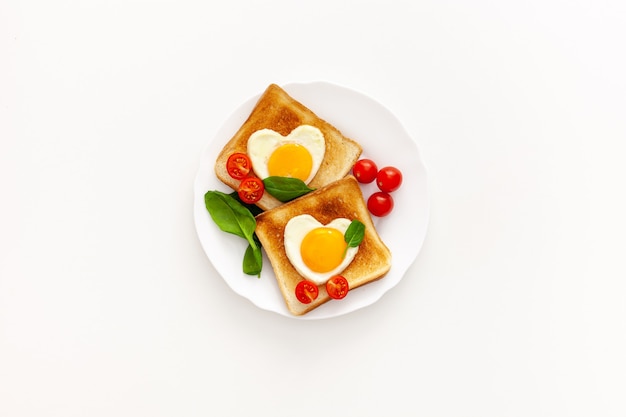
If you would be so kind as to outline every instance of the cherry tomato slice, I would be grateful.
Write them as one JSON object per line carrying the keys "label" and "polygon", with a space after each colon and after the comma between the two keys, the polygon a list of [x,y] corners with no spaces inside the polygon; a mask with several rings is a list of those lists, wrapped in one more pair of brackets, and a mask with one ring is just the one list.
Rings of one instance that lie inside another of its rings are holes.
{"label": "cherry tomato slice", "polygon": [[373,161],[369,159],[361,159],[354,164],[353,170],[353,174],[357,180],[361,183],[369,183],[373,182],[376,178],[378,171],[377,165]]}
{"label": "cherry tomato slice", "polygon": [[238,194],[240,198],[244,203],[251,204],[258,202],[261,198],[264,192],[264,186],[263,182],[260,178],[256,177],[247,177],[242,180],[239,186],[238,190]]}
{"label": "cherry tomato slice", "polygon": [[349,285],[347,279],[341,275],[337,275],[329,279],[326,284],[326,289],[329,296],[334,299],[340,299],[344,298],[347,294],[349,290]]}
{"label": "cherry tomato slice", "polygon": [[378,188],[382,191],[389,193],[394,191],[398,189],[402,182],[402,175],[399,169],[389,166],[380,169],[377,175],[376,179]]}
{"label": "cherry tomato slice", "polygon": [[392,210],[394,206],[394,201],[390,194],[383,192],[376,192],[369,197],[367,203],[368,210],[374,215],[378,217],[383,217],[389,214]]}
{"label": "cherry tomato slice", "polygon": [[251,162],[249,158],[246,154],[242,153],[235,153],[230,155],[227,161],[226,165],[228,174],[233,178],[240,180],[246,177],[250,172],[252,167]]}
{"label": "cherry tomato slice", "polygon": [[309,304],[318,297],[319,291],[317,285],[311,281],[304,280],[299,282],[296,286],[295,291],[296,298],[301,302],[305,304]]}

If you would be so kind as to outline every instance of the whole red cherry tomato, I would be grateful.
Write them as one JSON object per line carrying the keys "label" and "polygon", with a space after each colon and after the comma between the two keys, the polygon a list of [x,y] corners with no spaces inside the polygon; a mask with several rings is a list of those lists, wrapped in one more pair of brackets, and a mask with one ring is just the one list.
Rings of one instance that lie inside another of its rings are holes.
{"label": "whole red cherry tomato", "polygon": [[228,174],[233,178],[239,180],[245,178],[252,169],[252,165],[249,157],[244,153],[235,153],[230,155],[228,159],[226,165]]}
{"label": "whole red cherry tomato", "polygon": [[377,165],[373,161],[369,159],[361,159],[354,164],[353,170],[353,174],[357,180],[361,183],[369,183],[373,182],[376,178],[378,171]]}
{"label": "whole red cherry tomato", "polygon": [[305,304],[309,304],[318,297],[319,291],[317,285],[311,281],[306,280],[302,280],[296,285],[295,292],[296,298],[301,302]]}
{"label": "whole red cherry tomato", "polygon": [[368,210],[375,216],[379,217],[383,217],[389,214],[392,210],[394,206],[394,202],[392,197],[389,193],[383,192],[376,192],[368,198],[367,203]]}
{"label": "whole red cherry tomato", "polygon": [[376,179],[378,188],[382,191],[389,193],[397,190],[400,186],[402,182],[402,175],[399,169],[389,166],[380,169],[377,175]]}
{"label": "whole red cherry tomato", "polygon": [[349,286],[348,282],[346,278],[340,275],[337,275],[332,277],[327,281],[326,285],[326,289],[329,296],[334,299],[340,299],[344,298],[347,294],[349,290]]}
{"label": "whole red cherry tomato", "polygon": [[244,203],[251,204],[258,202],[261,198],[264,192],[264,183],[260,178],[256,177],[247,177],[242,180],[238,188],[238,194],[240,198]]}

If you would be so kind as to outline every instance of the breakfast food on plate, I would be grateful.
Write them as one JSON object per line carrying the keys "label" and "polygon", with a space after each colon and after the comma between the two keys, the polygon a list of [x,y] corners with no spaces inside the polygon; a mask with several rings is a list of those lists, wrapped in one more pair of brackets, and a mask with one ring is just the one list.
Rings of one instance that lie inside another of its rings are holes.
{"label": "breakfast food on plate", "polygon": [[279,206],[284,203],[268,192],[263,192],[263,184],[248,178],[288,177],[296,178],[312,189],[320,188],[347,175],[361,154],[363,148],[355,141],[346,137],[336,128],[320,118],[311,110],[290,96],[279,85],[271,84],[261,96],[247,119],[235,134],[225,145],[216,160],[215,173],[222,182],[245,196],[246,202],[252,202],[265,211]]}
{"label": "breakfast food on plate", "polygon": [[[221,230],[247,240],[247,248],[242,254],[242,269],[245,274],[261,277],[263,266],[262,249],[266,254],[288,311],[295,316],[303,315],[332,299],[341,300],[352,290],[381,278],[391,269],[391,253],[379,235],[372,220],[372,216],[382,217],[390,214],[394,203],[390,194],[400,187],[402,176],[397,168],[389,166],[379,169],[373,160],[359,158],[362,152],[360,144],[344,135],[336,128],[320,118],[312,111],[290,96],[279,86],[272,84],[262,94],[246,120],[217,156],[214,169],[218,179],[237,192],[229,193],[216,190],[206,191],[205,204],[212,219]],[[365,200],[359,184],[367,184],[375,181],[380,191]]]}
{"label": "breakfast food on plate", "polygon": [[289,311],[295,315],[303,315],[333,298],[344,298],[347,291],[369,283],[383,277],[391,269],[391,253],[378,234],[373,223],[358,182],[353,176],[349,175],[323,187],[273,209],[264,212],[256,216],[256,234],[270,260],[278,285]]}

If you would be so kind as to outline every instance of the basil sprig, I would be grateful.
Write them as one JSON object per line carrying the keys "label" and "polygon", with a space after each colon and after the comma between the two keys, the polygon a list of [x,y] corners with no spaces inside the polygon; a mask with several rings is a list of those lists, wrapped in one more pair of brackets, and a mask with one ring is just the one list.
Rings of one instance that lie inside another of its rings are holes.
{"label": "basil sprig", "polygon": [[277,199],[282,202],[286,202],[315,190],[310,188],[301,180],[297,178],[277,176],[270,176],[263,179],[264,186],[266,191]]}
{"label": "basil sprig", "polygon": [[262,268],[262,260],[261,245],[255,234],[256,225],[256,221],[251,211],[238,201],[232,196],[219,191],[208,191],[205,195],[205,205],[211,217],[216,224],[222,231],[236,235],[247,240],[248,246],[244,254],[243,265],[243,272],[249,275],[256,275],[260,277],[260,273]]}
{"label": "basil sprig", "polygon": [[346,231],[344,235],[344,240],[346,241],[347,245],[344,255],[344,257],[349,247],[357,247],[361,243],[364,238],[365,230],[365,226],[360,220],[354,219],[350,224]]}

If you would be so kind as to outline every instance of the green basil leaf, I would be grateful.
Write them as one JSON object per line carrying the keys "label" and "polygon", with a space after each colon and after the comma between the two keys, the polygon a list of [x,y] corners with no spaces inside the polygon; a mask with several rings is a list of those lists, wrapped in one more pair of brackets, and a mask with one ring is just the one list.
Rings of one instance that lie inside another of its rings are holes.
{"label": "green basil leaf", "polygon": [[254,247],[249,244],[245,252],[243,260],[243,272],[248,275],[256,275],[260,278],[262,267],[262,254],[260,242],[258,240],[255,234],[254,239],[258,246]]}
{"label": "green basil leaf", "polygon": [[349,247],[357,247],[362,241],[364,237],[365,229],[365,225],[360,221],[355,219],[351,223],[347,229],[345,233],[344,238]]}
{"label": "green basil leaf", "polygon": [[256,221],[251,212],[240,203],[227,194],[217,191],[208,191],[205,195],[205,205],[209,213],[213,220],[222,231],[240,236],[248,241],[254,248],[256,245],[253,240],[253,236],[256,226]]}
{"label": "green basil leaf", "polygon": [[256,225],[256,221],[253,214],[247,205],[239,201],[239,199],[232,195],[217,191],[208,191],[205,195],[205,205],[212,219],[222,231],[236,235],[245,239],[249,242],[245,252],[242,266],[243,272],[249,275],[257,275],[259,278],[262,268],[262,256],[261,245],[255,233]]}
{"label": "green basil leaf", "polygon": [[315,190],[310,188],[301,180],[297,178],[275,176],[271,176],[264,179],[263,181],[266,191],[277,199],[282,202],[286,202]]}

